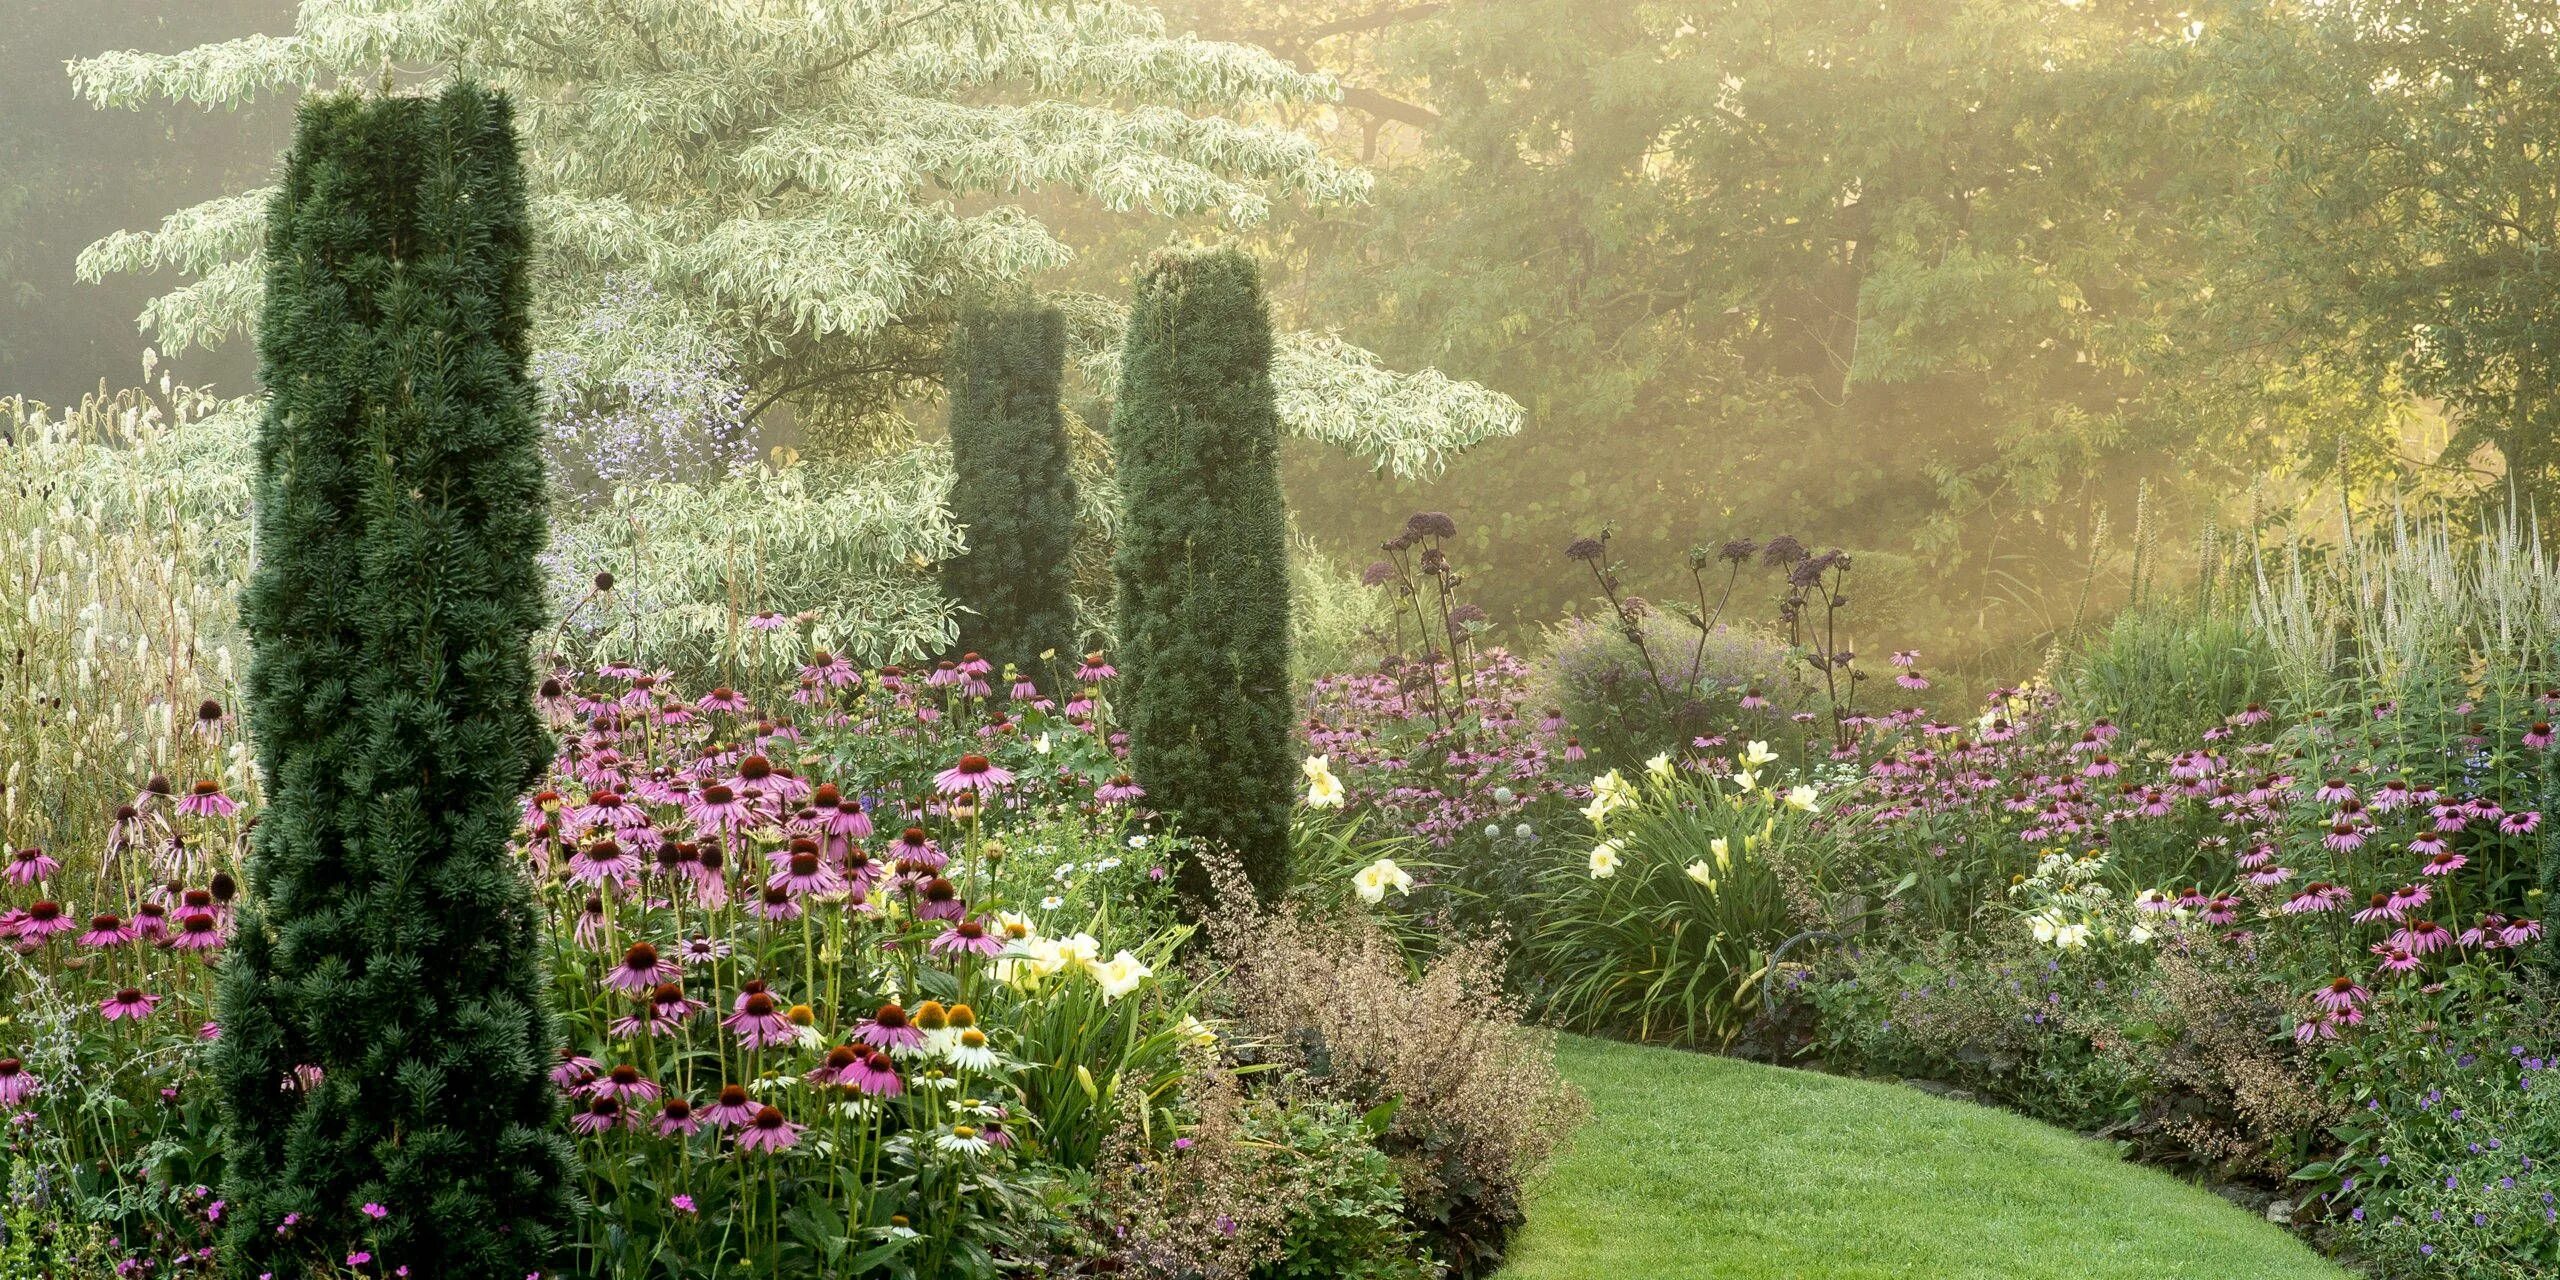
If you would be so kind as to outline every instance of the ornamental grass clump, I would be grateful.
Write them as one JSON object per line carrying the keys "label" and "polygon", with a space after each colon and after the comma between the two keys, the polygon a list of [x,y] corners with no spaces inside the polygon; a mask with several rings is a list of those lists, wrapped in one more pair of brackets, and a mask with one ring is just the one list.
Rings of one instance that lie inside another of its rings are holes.
{"label": "ornamental grass clump", "polygon": [[214,1070],[224,1108],[224,1251],[235,1274],[306,1272],[375,1253],[430,1274],[523,1275],[551,1268],[571,1233],[575,1156],[553,1125],[559,1104],[544,1078],[558,1031],[542,996],[533,906],[507,846],[517,796],[540,771],[549,749],[531,701],[530,636],[542,621],[543,476],[526,363],[528,225],[510,109],[503,97],[465,84],[431,98],[323,98],[306,105],[270,217],[260,348],[269,400],[258,446],[257,535],[261,556],[242,604],[252,649],[246,706],[269,803],[254,833],[233,952],[223,962]]}
{"label": "ornamental grass clump", "polygon": [[[1295,764],[1291,741],[1289,535],[1279,476],[1270,325],[1257,269],[1239,250],[1165,252],[1149,266],[1131,314],[1111,431],[1125,516],[1113,564],[1119,591],[1119,639],[1126,666],[1125,718],[1135,779],[1188,836],[1234,851],[1259,894],[1275,900],[1288,885],[1289,826]],[[1208,901],[1205,872],[1186,866],[1182,885],[1197,903]]]}

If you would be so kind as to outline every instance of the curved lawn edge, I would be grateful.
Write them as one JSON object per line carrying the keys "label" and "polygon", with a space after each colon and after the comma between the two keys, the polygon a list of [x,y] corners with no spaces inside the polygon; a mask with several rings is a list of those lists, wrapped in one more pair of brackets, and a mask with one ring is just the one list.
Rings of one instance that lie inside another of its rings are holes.
{"label": "curved lawn edge", "polygon": [[1528,1219],[1498,1280],[1855,1280],[1913,1277],[1948,1280],[2340,1280],[2347,1274],[2284,1231],[2200,1188],[2123,1160],[2104,1144],[1997,1109],[1937,1098],[1908,1088],[1684,1052],[1566,1036],[1558,1039],[1559,1066],[1589,1096],[1594,1112],[1529,1194]]}

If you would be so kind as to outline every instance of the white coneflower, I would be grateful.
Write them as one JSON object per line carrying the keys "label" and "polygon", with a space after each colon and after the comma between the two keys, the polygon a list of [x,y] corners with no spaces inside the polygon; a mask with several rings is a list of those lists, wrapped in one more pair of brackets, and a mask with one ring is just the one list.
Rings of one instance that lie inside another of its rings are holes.
{"label": "white coneflower", "polygon": [[937,1148],[948,1153],[967,1156],[979,1156],[991,1151],[992,1145],[980,1133],[976,1127],[968,1124],[956,1124],[936,1139]]}
{"label": "white coneflower", "polygon": [[984,1074],[998,1069],[999,1061],[984,1033],[975,1027],[969,1027],[960,1031],[955,1040],[946,1051],[947,1059],[962,1070]]}

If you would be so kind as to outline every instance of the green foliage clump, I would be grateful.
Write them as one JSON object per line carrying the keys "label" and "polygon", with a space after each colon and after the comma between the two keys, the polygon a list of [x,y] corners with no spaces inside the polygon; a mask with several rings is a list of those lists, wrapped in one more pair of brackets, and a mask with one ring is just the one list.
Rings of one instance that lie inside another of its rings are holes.
{"label": "green foliage clump", "polygon": [[2198,611],[2171,604],[2143,604],[2119,614],[2069,662],[2061,681],[2069,704],[2093,716],[2108,716],[2138,741],[2183,744],[2196,741],[2230,715],[2270,695],[2275,685],[2274,658],[2247,619],[2225,612]]}
{"label": "green foliage clump", "polygon": [[312,1274],[359,1248],[423,1275],[518,1276],[546,1268],[569,1220],[572,1161],[545,1072],[556,1036],[537,972],[536,918],[508,842],[518,794],[541,772],[549,746],[530,701],[529,637],[542,618],[543,480],[527,372],[526,199],[506,100],[465,85],[431,99],[324,98],[306,105],[269,225],[262,361],[271,396],[257,448],[256,529],[261,555],[242,608],[253,649],[247,707],[269,800],[256,828],[235,944],[223,965],[214,1069],[226,1108],[226,1261],[239,1276]]}
{"label": "green foliage clump", "polygon": [[1065,352],[1065,320],[1056,308],[1024,305],[973,309],[960,320],[949,378],[953,519],[965,529],[968,549],[941,562],[943,589],[961,609],[958,646],[1031,672],[1043,652],[1073,648],[1078,639],[1071,587],[1077,498],[1060,400]]}
{"label": "green foliage clump", "polygon": [[[1277,472],[1278,424],[1270,377],[1271,331],[1257,270],[1243,253],[1227,248],[1166,253],[1150,266],[1132,313],[1112,434],[1126,514],[1114,562],[1119,591],[1119,656],[1133,772],[1156,808],[1177,818],[1185,833],[1234,849],[1259,895],[1271,900],[1287,888],[1292,793],[1288,518]],[[1195,901],[1206,899],[1207,882],[1196,863],[1185,862],[1182,884]]]}
{"label": "green foliage clump", "polygon": [[1418,1280],[1436,1274],[1404,1218],[1403,1198],[1393,1161],[1373,1143],[1372,1123],[1345,1105],[1308,1100],[1292,1105],[1268,1105],[1248,1111],[1243,1129],[1247,1142],[1263,1146],[1283,1169],[1293,1192],[1275,1256],[1252,1269],[1251,1280]]}

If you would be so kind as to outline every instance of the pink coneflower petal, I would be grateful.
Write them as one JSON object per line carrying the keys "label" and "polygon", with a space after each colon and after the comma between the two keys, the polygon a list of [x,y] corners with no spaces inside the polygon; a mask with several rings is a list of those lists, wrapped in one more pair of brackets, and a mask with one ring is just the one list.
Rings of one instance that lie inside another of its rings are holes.
{"label": "pink coneflower petal", "polygon": [[1011,772],[995,765],[984,755],[966,754],[956,764],[934,776],[936,789],[946,795],[968,792],[982,794],[1000,788],[1014,780]]}
{"label": "pink coneflower petal", "polygon": [[770,1153],[774,1153],[789,1149],[798,1143],[803,1127],[789,1122],[777,1108],[768,1105],[760,1108],[753,1119],[737,1130],[736,1140],[741,1149]]}
{"label": "pink coneflower petal", "polygon": [[21,1060],[14,1057],[0,1057],[0,1107],[15,1108],[40,1087],[42,1081],[26,1071]]}
{"label": "pink coneflower petal", "polygon": [[147,994],[135,988],[124,988],[101,1002],[98,1007],[105,1020],[110,1022],[127,1019],[138,1021],[149,1017],[163,997]]}

